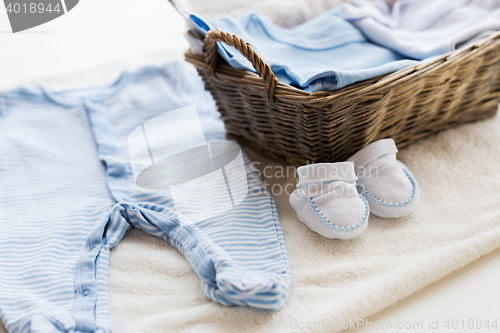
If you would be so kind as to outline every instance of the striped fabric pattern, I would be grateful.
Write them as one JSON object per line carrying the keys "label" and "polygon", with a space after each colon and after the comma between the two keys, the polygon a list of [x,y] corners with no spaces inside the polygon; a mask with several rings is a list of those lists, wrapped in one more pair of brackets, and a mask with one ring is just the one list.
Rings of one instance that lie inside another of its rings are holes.
{"label": "striped fabric pattern", "polygon": [[207,141],[224,141],[224,129],[213,102],[193,68],[183,63],[172,63],[162,67],[149,67],[130,74],[125,73],[115,84],[107,87],[60,92],[52,92],[44,88],[24,88],[0,93],[0,249],[2,256],[0,263],[0,316],[9,332],[111,332],[113,328],[107,289],[107,279],[110,249],[117,244],[128,228],[135,227],[168,241],[182,253],[200,277],[204,292],[213,300],[226,305],[243,305],[272,310],[281,308],[288,291],[290,276],[283,238],[274,201],[248,159],[244,156],[250,192],[243,202],[224,214],[189,226],[180,225],[168,190],[144,190],[135,185],[128,156],[127,137],[132,130],[152,117],[194,103],[198,109]]}

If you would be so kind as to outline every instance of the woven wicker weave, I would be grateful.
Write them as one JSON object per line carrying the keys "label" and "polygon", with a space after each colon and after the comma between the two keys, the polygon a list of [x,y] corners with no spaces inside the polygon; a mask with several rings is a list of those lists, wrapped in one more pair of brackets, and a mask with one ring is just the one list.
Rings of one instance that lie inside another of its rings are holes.
{"label": "woven wicker weave", "polygon": [[[279,82],[269,67],[254,51],[250,45],[238,37],[217,29],[209,32],[205,38],[204,56],[196,55],[189,51],[185,55],[187,60],[196,67],[216,102],[227,130],[228,135],[274,159],[285,160],[294,166],[314,162],[342,161],[371,142],[383,138],[392,137],[400,148],[440,131],[461,124],[491,117],[497,112],[500,101],[500,32],[472,45],[442,56],[430,62],[410,67],[388,75],[357,83],[336,91],[309,93]],[[216,41],[221,41],[234,47],[250,61],[259,75],[248,71],[232,68],[217,54]]]}

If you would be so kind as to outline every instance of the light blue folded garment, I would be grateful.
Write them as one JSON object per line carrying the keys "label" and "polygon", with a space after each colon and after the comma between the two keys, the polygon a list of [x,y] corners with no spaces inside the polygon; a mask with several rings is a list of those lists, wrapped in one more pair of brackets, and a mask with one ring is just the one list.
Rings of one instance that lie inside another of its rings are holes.
{"label": "light blue folded garment", "polygon": [[[293,28],[283,28],[275,25],[266,18],[254,13],[249,13],[238,20],[228,17],[223,17],[207,21],[196,15],[190,15],[190,22],[197,30],[204,35],[211,29],[220,28],[228,33],[235,34],[249,43],[259,55],[271,68],[281,82],[312,92],[320,90],[335,90],[356,82],[387,74],[418,63],[417,61],[410,60],[395,52],[368,42],[362,34],[351,24],[337,15],[337,10],[333,9],[306,22]],[[248,70],[255,72],[250,62],[246,59],[234,48],[218,42],[218,52],[232,67]]]}
{"label": "light blue folded garment", "polygon": [[352,3],[344,3],[339,10],[339,15],[355,25],[369,40],[412,58],[417,59],[422,59],[447,53],[463,45],[484,37],[500,29],[500,0],[397,0],[390,10],[386,2],[379,0],[373,1],[359,0]]}

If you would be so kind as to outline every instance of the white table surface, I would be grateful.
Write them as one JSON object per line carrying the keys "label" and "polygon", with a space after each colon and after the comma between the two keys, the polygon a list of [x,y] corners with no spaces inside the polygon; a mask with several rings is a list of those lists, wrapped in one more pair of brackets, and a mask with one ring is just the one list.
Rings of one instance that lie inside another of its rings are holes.
{"label": "white table surface", "polygon": [[[12,34],[4,6],[0,8],[0,88],[7,88],[23,84],[42,83],[55,88],[64,88],[112,83],[124,69],[128,70],[151,64],[160,64],[170,60],[183,58],[183,52],[188,46],[183,36],[184,22],[181,16],[177,14],[166,0],[133,1],[129,0],[83,0],[71,11],[57,19],[24,32]],[[415,322],[423,322],[423,329],[398,329],[394,326],[392,331],[403,332],[437,332],[429,327],[429,322],[439,321],[441,328],[447,319],[454,320],[484,319],[498,317],[500,326],[500,309],[497,304],[500,293],[500,249],[487,255],[368,319],[372,323],[390,322],[395,326],[401,322],[403,326]],[[495,332],[500,330],[474,330],[449,328],[438,331],[459,332]],[[387,330],[359,328],[358,332]],[[0,324],[0,332],[5,330]]]}

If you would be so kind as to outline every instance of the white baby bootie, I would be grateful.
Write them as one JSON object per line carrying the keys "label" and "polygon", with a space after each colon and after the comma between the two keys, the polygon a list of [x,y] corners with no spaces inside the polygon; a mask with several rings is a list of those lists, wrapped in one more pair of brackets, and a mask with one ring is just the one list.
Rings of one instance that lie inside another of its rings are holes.
{"label": "white baby bootie", "polygon": [[302,166],[297,169],[299,177],[299,183],[289,199],[291,205],[297,213],[299,219],[303,222],[312,230],[327,238],[349,239],[361,235],[368,225],[369,208],[368,203],[356,190],[356,177],[353,163],[349,162],[340,163],[321,163]]}
{"label": "white baby bootie", "polygon": [[406,166],[396,159],[397,148],[395,142],[391,139],[383,139],[372,143],[362,149],[349,158],[348,160],[354,163],[357,178],[357,190],[369,201],[370,212],[375,215],[386,218],[395,218],[404,216],[410,214],[416,207],[419,195],[419,190],[417,182]]}

